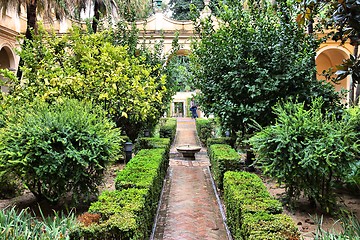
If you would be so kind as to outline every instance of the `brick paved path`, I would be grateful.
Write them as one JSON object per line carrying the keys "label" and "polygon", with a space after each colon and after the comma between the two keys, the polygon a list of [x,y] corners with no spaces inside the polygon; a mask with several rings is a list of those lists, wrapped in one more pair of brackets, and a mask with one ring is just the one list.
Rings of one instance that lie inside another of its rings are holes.
{"label": "brick paved path", "polygon": [[170,164],[162,196],[157,219],[151,239],[178,240],[224,240],[229,239],[223,219],[212,184],[209,169],[210,164],[207,155],[206,149],[203,148],[200,152],[195,155],[196,160],[190,161],[184,159],[176,150],[176,146],[184,144],[192,144],[199,145],[197,138],[195,127],[195,120],[188,118],[178,118],[177,125],[177,133],[176,138],[170,152]]}

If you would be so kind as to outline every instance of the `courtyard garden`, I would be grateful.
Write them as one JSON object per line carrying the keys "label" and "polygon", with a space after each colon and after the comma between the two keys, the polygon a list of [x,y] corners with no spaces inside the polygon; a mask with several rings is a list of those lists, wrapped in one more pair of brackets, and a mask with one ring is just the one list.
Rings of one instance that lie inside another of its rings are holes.
{"label": "courtyard garden", "polygon": [[[157,42],[151,47],[142,41],[138,30],[123,21],[112,27],[101,26],[97,32],[75,26],[68,34],[57,35],[40,24],[29,38],[25,38],[18,53],[22,62],[20,79],[12,71],[0,70],[9,92],[1,94],[0,111],[0,194],[2,205],[0,216],[0,239],[149,239],[153,226],[169,162],[169,152],[176,135],[176,119],[167,117],[173,94],[179,90],[197,89],[196,102],[208,118],[196,120],[197,135],[208,153],[217,190],[226,209],[229,228],[234,239],[301,239],[299,229],[306,220],[319,228],[312,235],[314,239],[360,239],[359,204],[352,207],[347,198],[359,203],[360,181],[360,111],[358,103],[359,59],[357,51],[360,40],[360,3],[356,1],[250,1],[212,1],[212,14],[202,19],[194,4],[190,6],[196,31],[188,59],[175,55],[180,48],[176,33],[172,51],[166,56],[162,53],[163,42]],[[328,39],[350,44],[355,50],[337,69],[330,69],[317,76],[315,61],[316,49]],[[348,91],[336,92],[333,86],[348,77],[352,80]],[[300,212],[309,220],[290,218]],[[125,146],[130,143],[133,147],[130,159]],[[333,218],[335,229],[327,223]],[[21,203],[27,196],[31,201]]]}

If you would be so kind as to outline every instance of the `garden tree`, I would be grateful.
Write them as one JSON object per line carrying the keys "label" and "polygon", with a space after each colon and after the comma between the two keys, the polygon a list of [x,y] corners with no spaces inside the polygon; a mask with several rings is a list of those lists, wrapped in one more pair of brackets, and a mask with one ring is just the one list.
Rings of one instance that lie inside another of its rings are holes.
{"label": "garden tree", "polygon": [[78,28],[68,34],[60,37],[48,33],[43,30],[39,30],[39,34],[34,36],[33,44],[22,49],[19,54],[24,60],[24,76],[21,82],[15,80],[11,88],[11,93],[7,98],[13,101],[33,102],[37,97],[47,102],[61,102],[68,98],[83,100],[87,100],[100,105],[116,123],[120,127],[126,131],[128,136],[133,140],[138,136],[138,125],[143,125],[148,122],[155,121],[160,115],[158,106],[162,104],[163,98],[167,91],[165,86],[166,80],[165,76],[160,76],[156,79],[150,75],[161,66],[153,66],[143,63],[141,59],[129,55],[126,48],[122,46],[114,46],[112,42],[111,33],[105,32],[94,34],[84,34]]}
{"label": "garden tree", "polygon": [[172,12],[172,18],[176,19],[177,20],[189,20],[191,19],[190,14],[190,4],[191,4],[195,5],[197,9],[201,11],[204,7],[204,1],[202,0],[170,0],[169,5],[170,5],[170,9]]}
{"label": "garden tree", "polygon": [[[167,90],[163,92],[163,97],[161,102],[156,102],[154,107],[157,109],[158,118],[154,118],[154,121],[147,121],[145,125],[141,124],[143,128],[150,130],[154,128],[163,114],[168,109],[176,90],[176,82],[171,78],[167,77],[165,83],[162,76],[170,74],[166,67],[162,67],[166,64],[166,59],[163,53],[164,42],[162,39],[158,42],[153,42],[151,48],[147,43],[145,38],[141,39],[139,35],[139,31],[134,24],[130,25],[125,22],[119,22],[116,28],[112,28],[112,40],[114,45],[119,46],[126,46],[129,54],[139,59],[142,64],[150,65],[153,70],[150,75],[154,78],[157,85],[157,89],[165,88]],[[178,38],[176,36],[172,44],[172,48],[169,55],[172,55],[180,48],[176,47]],[[132,129],[136,129],[134,125]],[[141,127],[139,124],[137,127]]]}
{"label": "garden tree", "polygon": [[[272,123],[275,117],[271,109],[280,99],[296,98],[300,101],[310,102],[311,98],[317,96],[324,96],[326,102],[323,107],[337,106],[340,97],[334,92],[333,87],[326,83],[317,81],[314,77],[315,67],[314,63],[315,51],[319,43],[312,35],[307,35],[299,28],[294,19],[296,15],[291,7],[278,11],[265,3],[260,7],[255,7],[250,0],[248,4],[248,9],[243,9],[243,3],[236,1],[221,6],[219,13],[219,27],[215,30],[210,17],[206,19],[198,26],[199,32],[199,41],[193,43],[191,59],[195,77],[194,84],[202,92],[199,96],[200,104],[205,112],[212,113],[218,117],[224,129],[230,129],[234,132],[240,131],[242,137],[254,133],[253,120],[262,126],[266,126]],[[249,163],[251,155],[247,159]]]}
{"label": "garden tree", "polygon": [[313,101],[310,107],[306,107],[304,103],[289,101],[276,104],[273,108],[276,117],[276,123],[263,129],[250,138],[250,142],[257,155],[257,162],[264,172],[274,178],[281,184],[285,184],[287,196],[290,201],[298,199],[302,195],[306,196],[314,202],[319,204],[321,208],[327,212],[334,210],[336,206],[335,181],[344,181],[358,161],[358,157],[360,152],[360,147],[358,139],[358,132],[354,131],[354,127],[358,128],[359,111],[357,111],[357,116],[349,118],[346,111],[340,121],[334,113],[322,111],[324,102],[322,98],[318,98]]}

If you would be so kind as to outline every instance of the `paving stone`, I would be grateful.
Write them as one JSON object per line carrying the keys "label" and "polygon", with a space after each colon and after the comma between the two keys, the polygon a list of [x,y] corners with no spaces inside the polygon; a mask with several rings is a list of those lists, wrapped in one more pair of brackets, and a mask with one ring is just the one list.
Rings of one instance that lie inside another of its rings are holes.
{"label": "paving stone", "polygon": [[211,181],[209,169],[210,164],[205,147],[200,152],[195,155],[195,160],[186,160],[181,155],[176,152],[176,146],[185,144],[200,145],[196,132],[195,121],[189,118],[178,118],[177,123],[177,131],[175,140],[170,152],[170,160],[167,177],[165,181],[162,197],[154,233],[152,239],[177,240],[206,240],[222,240],[229,239],[226,229]]}

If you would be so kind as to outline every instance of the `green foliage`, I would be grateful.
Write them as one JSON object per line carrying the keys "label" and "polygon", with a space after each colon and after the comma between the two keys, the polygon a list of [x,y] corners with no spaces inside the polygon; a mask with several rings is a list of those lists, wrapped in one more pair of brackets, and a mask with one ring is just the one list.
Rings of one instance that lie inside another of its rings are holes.
{"label": "green foliage", "polygon": [[137,152],[143,149],[150,149],[159,148],[163,148],[167,151],[165,152],[169,152],[171,143],[169,138],[160,138],[152,137],[154,138],[146,137],[141,137],[143,138],[138,138],[135,147],[135,151]]}
{"label": "green foliage", "polygon": [[158,149],[145,149],[140,151],[126,166],[123,170],[118,173],[115,182],[117,191],[104,191],[99,197],[98,201],[93,203],[88,211],[94,213],[99,213],[101,217],[100,221],[89,226],[81,226],[72,233],[72,239],[145,239],[149,238],[159,199],[168,164],[166,150],[160,148]]}
{"label": "green foliage", "polygon": [[170,0],[169,5],[170,5],[170,9],[172,12],[172,18],[176,20],[189,20],[191,19],[190,12],[190,5],[192,4],[197,7],[200,12],[204,7],[204,1],[202,0]]}
{"label": "green foliage", "polygon": [[145,58],[133,56],[129,54],[126,46],[114,46],[114,33],[105,31],[95,34],[86,34],[75,28],[69,34],[59,37],[54,34],[49,34],[42,30],[34,37],[34,41],[28,42],[19,53],[20,57],[24,60],[23,77],[22,82],[16,81],[10,90],[14,101],[33,101],[36,97],[48,102],[60,102],[67,98],[84,99],[100,105],[116,123],[118,127],[122,127],[133,141],[141,129],[149,123],[155,123],[162,114],[163,97],[167,96],[166,77],[159,74],[160,64],[155,66],[144,62]]}
{"label": "green foliage", "polygon": [[201,119],[197,118],[196,121],[196,128],[198,136],[201,142],[201,143],[205,145],[207,143],[207,139],[211,138],[213,137],[213,133],[215,126],[214,126],[215,124],[214,119]]}
{"label": "green foliage", "polygon": [[23,192],[24,188],[20,180],[13,172],[3,171],[1,172],[0,173],[0,198],[11,198],[15,197],[19,195]]}
{"label": "green foliage", "polygon": [[189,57],[187,56],[173,56],[168,63],[166,67],[166,70],[169,81],[174,82],[176,91],[184,92],[187,91],[193,91],[195,90],[192,84],[193,75],[190,69]]}
{"label": "green foliage", "polygon": [[0,211],[0,239],[15,240],[37,239],[42,240],[55,239],[53,240],[69,239],[69,231],[73,229],[75,225],[76,221],[74,214],[70,214],[67,216],[59,215],[55,212],[55,217],[44,217],[42,214],[42,219],[39,219],[33,216],[29,211],[29,209],[23,209],[19,211],[14,208],[8,209],[4,209]]}
{"label": "green foliage", "polygon": [[234,139],[230,137],[219,137],[217,138],[208,138],[206,144],[208,148],[212,145],[215,144],[226,144],[232,146],[234,146]]}
{"label": "green foliage", "polygon": [[256,174],[245,172],[237,172],[227,171],[224,175],[224,201],[226,209],[227,221],[234,239],[299,239],[299,234],[291,218],[280,214],[282,211],[282,204],[278,201],[271,197],[265,186]]}
{"label": "green foliage", "polygon": [[227,5],[219,4],[219,27],[215,27],[210,17],[203,21],[197,26],[199,31],[199,41],[193,42],[191,59],[191,63],[195,76],[195,87],[201,90],[199,97],[203,111],[208,114],[212,113],[219,118],[221,125],[225,129],[230,129],[234,132],[240,131],[244,134],[253,132],[253,120],[265,127],[274,121],[275,116],[272,112],[272,107],[281,99],[298,97],[299,101],[309,102],[313,96],[325,96],[328,105],[338,105],[339,97],[330,86],[315,79],[315,51],[319,45],[312,35],[306,35],[292,18],[293,7],[289,7],[283,11],[277,11],[264,3],[262,7],[256,7],[255,1],[251,1],[247,9],[243,7],[243,1],[225,1]]}
{"label": "green foliage", "polygon": [[[162,180],[165,176],[167,167],[166,161],[167,157],[166,152],[164,148],[160,148],[158,149],[143,149],[132,159],[130,161],[123,170],[119,172],[115,180],[115,185],[118,190],[130,188],[157,188],[162,186]],[[159,193],[159,189],[152,191],[155,193]]]}
{"label": "green foliage", "polygon": [[358,161],[359,152],[358,135],[354,132],[346,119],[338,121],[333,114],[326,112],[322,112],[323,99],[319,98],[314,100],[311,107],[307,110],[304,103],[300,103],[286,102],[282,104],[277,104],[274,108],[274,113],[277,117],[277,122],[273,125],[263,129],[249,140],[253,149],[257,154],[257,162],[262,168],[265,173],[275,178],[281,183],[285,184],[287,195],[290,200],[298,198],[301,193],[318,202],[321,208],[327,211],[334,207],[335,202],[334,179],[342,179],[349,174],[354,163]]}
{"label": "green foliage", "polygon": [[317,240],[336,240],[359,239],[360,237],[360,223],[356,216],[354,215],[349,215],[343,217],[334,223],[340,223],[341,229],[342,227],[341,231],[336,231],[334,227],[334,229],[324,230],[322,227],[323,221],[323,217],[319,218],[317,216],[314,220],[317,225],[317,229],[315,233],[314,239]]}
{"label": "green foliage", "polygon": [[101,182],[106,165],[111,161],[116,160],[121,147],[121,140],[119,132],[107,118],[103,110],[92,105],[74,100],[67,100],[61,104],[50,105],[39,101],[34,103],[33,107],[27,105],[7,110],[8,119],[5,126],[0,131],[0,171],[12,172],[19,178],[34,195],[40,199],[44,198],[52,202],[56,202],[67,193],[72,192],[74,201],[80,195],[96,193],[97,187]]}
{"label": "green foliage", "polygon": [[241,166],[240,161],[240,157],[238,153],[230,146],[225,144],[214,144],[209,147],[208,152],[210,160],[211,166],[211,171],[217,186],[220,190],[223,190],[223,177],[225,172],[228,171],[235,171],[240,170]]}
{"label": "green foliage", "polygon": [[125,189],[120,191],[116,190],[112,191],[104,191],[99,197],[98,201],[93,203],[89,209],[90,212],[95,213],[99,213],[101,216],[101,221],[98,223],[94,223],[88,226],[81,225],[71,231],[70,235],[72,239],[102,239],[106,240],[115,239],[144,239],[150,235],[147,228],[148,224],[148,209],[146,209],[146,198],[147,190],[143,189]]}
{"label": "green foliage", "polygon": [[169,138],[172,144],[175,138],[177,125],[177,121],[176,118],[164,118],[160,120],[160,128],[159,133],[161,138]]}
{"label": "green foliage", "polygon": [[241,232],[242,239],[257,240],[300,240],[300,235],[298,229],[295,225],[291,217],[285,214],[271,214],[264,212],[258,212],[254,214],[244,214],[243,219],[243,224]]}

